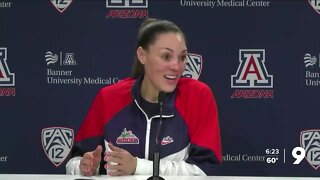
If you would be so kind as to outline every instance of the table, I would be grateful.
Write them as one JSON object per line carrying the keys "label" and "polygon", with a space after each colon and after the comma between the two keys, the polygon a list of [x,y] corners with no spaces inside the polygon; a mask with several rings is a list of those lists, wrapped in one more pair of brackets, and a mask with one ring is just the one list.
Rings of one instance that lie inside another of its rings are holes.
{"label": "table", "polygon": [[[88,177],[73,175],[60,175],[40,174],[0,174],[0,180],[100,180],[104,179],[104,180],[108,179],[115,180],[145,180],[150,176],[120,176],[116,177],[106,176],[96,176]],[[237,176],[164,176],[162,177],[166,180],[319,180],[320,178],[320,177],[315,178],[307,177],[259,177]]]}

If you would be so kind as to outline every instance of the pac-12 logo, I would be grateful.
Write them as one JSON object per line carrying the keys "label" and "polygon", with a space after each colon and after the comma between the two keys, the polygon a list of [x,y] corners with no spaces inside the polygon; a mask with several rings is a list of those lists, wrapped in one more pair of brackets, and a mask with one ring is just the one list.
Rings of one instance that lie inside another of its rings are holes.
{"label": "pac-12 logo", "polygon": [[57,167],[64,161],[70,152],[71,149],[74,141],[74,133],[73,129],[62,127],[50,127],[42,130],[41,137],[42,146],[47,156],[52,163]]}
{"label": "pac-12 logo", "polygon": [[316,10],[316,12],[320,14],[320,0],[308,0],[309,4],[310,3],[314,10]]}
{"label": "pac-12 logo", "polygon": [[234,88],[272,88],[273,86],[273,75],[269,75],[265,65],[265,50],[263,49],[241,49],[239,52],[239,61],[240,63],[238,67],[237,71],[235,75],[231,75],[231,87]]}
{"label": "pac-12 logo", "polygon": [[187,55],[187,59],[185,71],[183,73],[183,77],[187,77],[190,78],[195,79],[197,80],[200,76],[202,69],[202,56],[197,54],[189,53]]}
{"label": "pac-12 logo", "polygon": [[308,162],[314,169],[318,169],[320,166],[320,129],[316,129],[312,130],[306,130],[301,132],[300,135],[300,144],[301,146],[305,151],[306,152],[305,157]]}
{"label": "pac-12 logo", "polygon": [[72,0],[50,0],[50,1],[59,12],[62,13],[67,9],[72,2]]}

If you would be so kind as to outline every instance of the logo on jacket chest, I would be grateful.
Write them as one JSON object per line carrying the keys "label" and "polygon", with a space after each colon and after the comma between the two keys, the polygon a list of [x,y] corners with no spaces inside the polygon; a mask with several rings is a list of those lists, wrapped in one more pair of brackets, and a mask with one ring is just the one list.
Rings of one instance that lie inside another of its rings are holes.
{"label": "logo on jacket chest", "polygon": [[139,144],[139,138],[138,138],[133,134],[131,130],[129,130],[127,131],[125,127],[124,129],[121,133],[119,137],[117,138],[116,143],[117,144]]}
{"label": "logo on jacket chest", "polygon": [[162,142],[161,140],[161,145],[166,145],[171,143],[174,142],[173,138],[169,136],[165,136],[167,137],[163,137]]}

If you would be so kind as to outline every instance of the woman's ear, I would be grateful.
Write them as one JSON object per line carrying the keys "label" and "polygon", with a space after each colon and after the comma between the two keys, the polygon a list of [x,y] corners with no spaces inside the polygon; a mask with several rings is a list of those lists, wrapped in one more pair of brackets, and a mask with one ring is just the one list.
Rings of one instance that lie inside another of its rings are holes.
{"label": "woman's ear", "polygon": [[141,47],[138,47],[136,52],[137,54],[138,60],[139,60],[141,64],[145,64],[146,57],[146,53],[144,49],[140,46]]}

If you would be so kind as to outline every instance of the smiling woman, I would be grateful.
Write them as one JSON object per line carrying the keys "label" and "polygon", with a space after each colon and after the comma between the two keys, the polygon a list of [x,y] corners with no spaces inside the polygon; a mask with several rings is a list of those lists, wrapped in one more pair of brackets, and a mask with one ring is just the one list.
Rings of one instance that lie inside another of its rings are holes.
{"label": "smiling woman", "polygon": [[171,92],[175,89],[179,79],[185,69],[186,64],[187,48],[185,42],[184,34],[177,28],[170,31],[164,28],[162,33],[158,32],[157,36],[152,37],[144,35],[143,33],[148,33],[150,28],[154,28],[150,25],[156,26],[152,23],[145,26],[141,31],[141,35],[140,42],[138,42],[137,53],[137,57],[135,63],[135,67],[140,66],[141,72],[135,72],[134,68],[133,76],[144,76],[141,86],[141,91],[142,95],[147,101],[156,103],[160,91]]}
{"label": "smiling woman", "polygon": [[207,85],[199,81],[182,77],[186,64],[187,49],[185,36],[181,29],[171,21],[155,19],[147,19],[142,22],[139,30],[136,49],[136,56],[133,66],[132,76],[112,85],[102,88],[96,97],[78,133],[72,152],[73,158],[67,163],[67,174],[81,174],[87,176],[98,174],[107,174],[112,176],[131,175],[151,175],[153,165],[152,156],[155,151],[160,152],[160,175],[214,175],[221,162],[221,156],[220,133],[217,108],[213,94]]}

